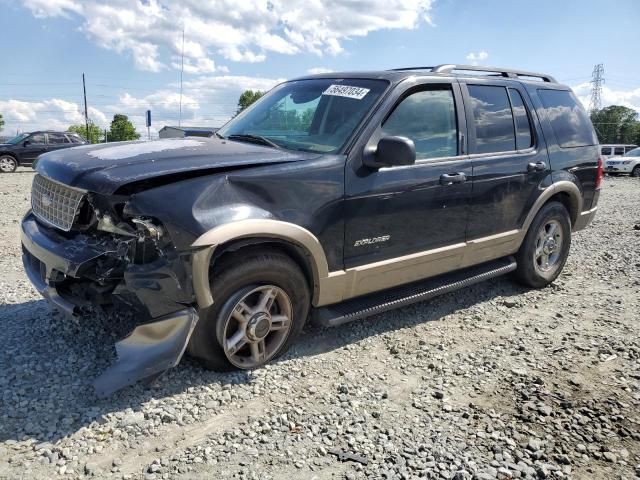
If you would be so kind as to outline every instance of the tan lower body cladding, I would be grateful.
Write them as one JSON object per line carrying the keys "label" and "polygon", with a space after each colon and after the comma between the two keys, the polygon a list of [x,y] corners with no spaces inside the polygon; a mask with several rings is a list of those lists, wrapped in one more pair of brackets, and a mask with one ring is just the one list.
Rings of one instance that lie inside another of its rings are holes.
{"label": "tan lower body cladding", "polygon": [[321,306],[339,302],[351,298],[463,268],[510,255],[517,251],[523,238],[523,233],[519,229],[495,235],[422,252],[329,273],[328,277],[320,279],[319,294],[314,306]]}

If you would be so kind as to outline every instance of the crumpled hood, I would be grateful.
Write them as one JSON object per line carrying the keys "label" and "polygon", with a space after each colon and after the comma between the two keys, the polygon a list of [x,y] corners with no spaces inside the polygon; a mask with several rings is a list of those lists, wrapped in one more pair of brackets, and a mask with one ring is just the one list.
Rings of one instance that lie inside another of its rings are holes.
{"label": "crumpled hood", "polygon": [[269,147],[214,138],[190,137],[141,142],[122,142],[82,146],[50,152],[40,156],[37,165],[38,173],[64,184],[103,194],[111,194],[124,185],[152,178],[186,172],[211,171],[234,167],[298,161],[318,156],[318,154],[283,150]]}

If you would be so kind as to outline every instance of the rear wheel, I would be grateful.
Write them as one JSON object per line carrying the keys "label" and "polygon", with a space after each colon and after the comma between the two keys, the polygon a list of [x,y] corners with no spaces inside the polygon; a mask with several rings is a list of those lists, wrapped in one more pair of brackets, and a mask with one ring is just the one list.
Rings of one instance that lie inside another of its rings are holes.
{"label": "rear wheel", "polygon": [[635,166],[631,173],[631,176],[636,177],[640,177],[640,164]]}
{"label": "rear wheel", "polygon": [[544,205],[533,221],[516,256],[517,264],[516,277],[522,283],[530,287],[539,288],[546,286],[555,280],[562,270],[569,254],[571,239],[571,227],[569,215],[565,207],[560,203],[555,201]]}
{"label": "rear wheel", "polygon": [[9,155],[2,155],[0,158],[0,172],[5,173],[12,173],[16,171],[18,165],[16,160],[13,156]]}
{"label": "rear wheel", "polygon": [[189,353],[198,358],[205,367],[219,371],[238,369],[253,369],[261,366],[285,352],[304,326],[310,307],[310,294],[306,279],[299,266],[287,255],[277,250],[260,251],[254,249],[246,252],[240,251],[217,263],[211,285],[214,298],[214,305],[205,317],[200,319],[192,336],[189,346]]}

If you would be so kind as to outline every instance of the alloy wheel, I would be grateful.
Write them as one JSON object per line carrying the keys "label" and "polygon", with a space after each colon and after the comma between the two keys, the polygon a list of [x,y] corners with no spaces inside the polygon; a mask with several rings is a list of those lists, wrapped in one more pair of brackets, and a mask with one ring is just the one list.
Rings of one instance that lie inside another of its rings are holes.
{"label": "alloy wheel", "polygon": [[16,162],[14,158],[9,156],[2,156],[4,157],[0,157],[0,171],[4,173],[11,173],[15,171],[17,167],[17,166]]}
{"label": "alloy wheel", "polygon": [[543,275],[547,275],[556,268],[557,268],[561,260],[563,238],[562,225],[556,220],[551,220],[542,225],[536,238],[534,254],[534,265],[536,270]]}
{"label": "alloy wheel", "polygon": [[222,339],[224,352],[230,363],[239,368],[245,369],[254,368],[264,364],[274,357],[286,341],[292,326],[292,314],[293,310],[290,298],[285,291],[275,285],[264,285],[252,289],[237,300],[225,322]]}

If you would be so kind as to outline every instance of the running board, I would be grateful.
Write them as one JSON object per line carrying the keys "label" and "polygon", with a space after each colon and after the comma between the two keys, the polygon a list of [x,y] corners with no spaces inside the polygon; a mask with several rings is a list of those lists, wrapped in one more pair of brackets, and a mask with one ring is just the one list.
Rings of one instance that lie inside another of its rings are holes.
{"label": "running board", "polygon": [[344,302],[316,309],[313,313],[313,322],[326,327],[335,326],[355,320],[384,312],[417,302],[423,301],[450,292],[514,271],[517,265],[514,257],[507,257],[476,266],[383,291],[351,299]]}

